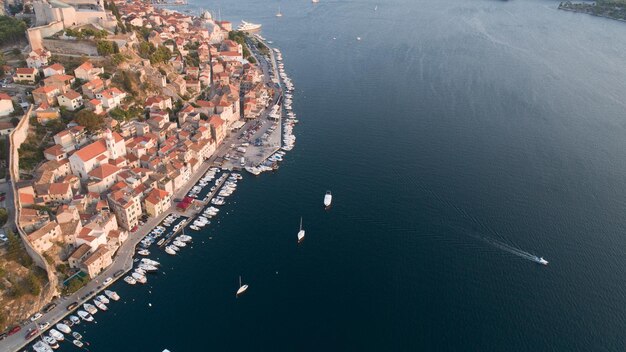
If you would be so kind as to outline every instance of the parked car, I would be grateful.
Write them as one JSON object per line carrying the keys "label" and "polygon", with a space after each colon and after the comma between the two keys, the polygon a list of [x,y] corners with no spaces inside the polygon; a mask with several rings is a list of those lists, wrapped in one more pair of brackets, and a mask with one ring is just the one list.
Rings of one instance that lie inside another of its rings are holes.
{"label": "parked car", "polygon": [[50,324],[49,322],[43,322],[45,323],[40,323],[38,326],[40,330],[44,330],[51,325]]}
{"label": "parked car", "polygon": [[21,330],[21,326],[17,325],[18,326],[15,326],[9,330],[8,334],[9,336],[14,334],[20,331]]}
{"label": "parked car", "polygon": [[111,277],[107,277],[103,282],[104,285],[108,285],[113,281]]}
{"label": "parked car", "polygon": [[26,340],[30,339],[38,333],[38,330],[36,329],[29,329],[29,330],[25,338]]}
{"label": "parked car", "polygon": [[49,312],[57,306],[56,303],[51,303],[49,304],[43,309],[44,313],[48,313]]}
{"label": "parked car", "polygon": [[116,277],[120,276],[120,275],[124,274],[124,270],[119,270],[115,272],[113,276]]}
{"label": "parked car", "polygon": [[74,302],[72,303],[67,306],[67,310],[70,311],[74,309],[78,306],[78,302]]}
{"label": "parked car", "polygon": [[7,333],[4,333],[0,334],[0,340],[2,340],[7,339],[5,338],[9,335]]}
{"label": "parked car", "polygon": [[30,319],[32,322],[33,320],[33,322],[42,317],[42,314],[38,312],[39,313],[34,314]]}

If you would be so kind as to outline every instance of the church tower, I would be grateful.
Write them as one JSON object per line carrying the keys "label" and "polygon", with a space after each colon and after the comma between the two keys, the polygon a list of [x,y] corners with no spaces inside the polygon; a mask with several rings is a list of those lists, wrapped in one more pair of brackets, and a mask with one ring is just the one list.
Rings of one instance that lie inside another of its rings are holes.
{"label": "church tower", "polygon": [[110,159],[115,159],[121,156],[119,154],[118,156],[115,140],[110,129],[107,129],[105,133],[105,141],[107,149],[109,156]]}

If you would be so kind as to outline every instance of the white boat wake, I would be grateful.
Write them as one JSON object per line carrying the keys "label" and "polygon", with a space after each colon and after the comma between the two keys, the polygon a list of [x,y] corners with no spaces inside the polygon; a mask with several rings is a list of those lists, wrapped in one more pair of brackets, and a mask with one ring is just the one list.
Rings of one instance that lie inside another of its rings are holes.
{"label": "white boat wake", "polygon": [[[470,236],[487,243],[495,247],[522,258],[543,265],[548,265],[549,262],[542,257],[537,256],[531,253],[525,251],[512,244],[508,244],[504,242],[512,243],[514,241],[507,239],[477,217],[473,216],[466,211],[450,201],[442,197],[432,190],[418,183],[418,186],[429,195],[443,204],[448,206],[458,213],[463,218],[470,221],[476,226],[482,229],[491,235],[490,237],[474,233],[469,233],[464,229],[461,231],[466,233]],[[492,237],[502,238],[502,240],[497,240]]]}

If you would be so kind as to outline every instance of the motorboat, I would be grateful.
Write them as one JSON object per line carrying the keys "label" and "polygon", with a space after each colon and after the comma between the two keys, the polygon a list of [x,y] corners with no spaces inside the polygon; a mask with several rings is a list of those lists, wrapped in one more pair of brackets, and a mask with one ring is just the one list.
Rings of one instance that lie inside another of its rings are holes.
{"label": "motorboat", "polygon": [[173,250],[177,252],[181,249],[177,246],[173,244],[172,244],[167,247],[169,247]]}
{"label": "motorboat", "polygon": [[[52,339],[52,345],[46,342],[41,341],[37,341],[33,346],[34,351],[37,352],[52,352],[54,347],[51,346],[55,344],[57,349],[59,346],[56,340]],[[43,337],[44,341],[46,341],[48,337],[48,336]]]}
{"label": "motorboat", "polygon": [[82,339],[82,335],[79,333],[75,331],[73,333],[72,331],[72,336],[76,339],[80,340]]}
{"label": "motorboat", "polygon": [[[45,343],[54,349],[57,349],[59,346],[57,340],[50,336],[44,335],[42,335],[42,338]],[[56,346],[56,347],[53,346],[57,345]]]}
{"label": "motorboat", "polygon": [[70,314],[69,319],[74,325],[76,325],[80,324],[81,320],[77,316],[73,315],[71,315]]}
{"label": "motorboat", "polygon": [[94,298],[96,299],[96,300],[105,304],[109,304],[110,302],[110,300],[104,295],[100,295]]}
{"label": "motorboat", "polygon": [[159,266],[160,264],[159,262],[148,258],[143,258],[142,260],[141,258],[141,263],[150,265],[155,266]]}
{"label": "motorboat", "polygon": [[64,324],[71,328],[74,324],[73,322],[68,319],[64,319],[62,322],[62,324]]}
{"label": "motorboat", "polygon": [[542,257],[541,257],[536,260],[538,263],[543,265],[546,266],[550,263]]}
{"label": "motorboat", "polygon": [[192,225],[189,226],[189,228],[195,231],[199,231],[200,229],[201,228],[197,226],[192,224]]}
{"label": "motorboat", "polygon": [[139,273],[135,272],[133,272],[132,275],[133,278],[138,282],[142,284],[145,284],[147,281],[146,277],[143,275]]}
{"label": "motorboat", "polygon": [[136,280],[134,278],[130,276],[126,276],[123,280],[129,284],[134,285],[136,284]]}
{"label": "motorboat", "polygon": [[48,332],[49,336],[53,338],[57,341],[62,342],[60,341],[64,341],[65,338],[63,334],[57,330],[53,328],[51,328]]}
{"label": "motorboat", "polygon": [[90,322],[94,320],[93,316],[89,313],[85,311],[81,310],[78,310],[77,313],[80,318],[85,321]]}
{"label": "motorboat", "polygon": [[329,207],[331,205],[332,201],[332,196],[331,191],[327,191],[324,197],[324,205],[325,207]]}
{"label": "motorboat", "polygon": [[186,244],[183,242],[176,240],[174,240],[173,242],[173,246],[174,245],[180,248],[185,247],[186,247]]}
{"label": "motorboat", "polygon": [[114,291],[109,290],[105,290],[104,292],[107,297],[115,301],[118,301],[120,298],[118,294]]}
{"label": "motorboat", "polygon": [[187,235],[181,235],[177,237],[177,240],[184,242],[190,242],[192,239],[192,237]]}
{"label": "motorboat", "polygon": [[171,248],[169,247],[171,246],[167,246],[165,249],[165,251],[166,253],[171,255],[175,255],[177,254],[176,251]]}
{"label": "motorboat", "polygon": [[84,344],[84,343],[79,340],[75,339],[72,342],[74,345],[80,348],[82,348]]}
{"label": "motorboat", "polygon": [[71,332],[71,328],[67,325],[62,323],[58,323],[57,325],[56,323],[56,328],[61,332],[66,334],[70,334]]}
{"label": "motorboat", "polygon": [[242,285],[242,280],[240,275],[239,278],[239,287],[236,293],[236,296],[238,296],[244,293],[245,293],[248,288],[248,284]]}
{"label": "motorboat", "polygon": [[300,229],[297,235],[298,241],[298,243],[302,242],[304,239],[305,235],[305,231],[302,227],[302,216],[301,218],[300,225]]}
{"label": "motorboat", "polygon": [[143,263],[139,265],[139,268],[146,272],[154,272],[158,271],[158,268],[155,266],[148,264],[143,264]]}
{"label": "motorboat", "polygon": [[88,303],[84,303],[83,306],[84,309],[91,314],[93,314],[97,313],[98,309],[93,305]]}
{"label": "motorboat", "polygon": [[149,250],[145,249],[142,249],[138,251],[138,255],[139,254],[143,256],[146,256],[150,255],[150,254]]}
{"label": "motorboat", "polygon": [[97,308],[103,311],[107,311],[108,309],[108,307],[103,303],[99,301],[94,299],[94,303]]}

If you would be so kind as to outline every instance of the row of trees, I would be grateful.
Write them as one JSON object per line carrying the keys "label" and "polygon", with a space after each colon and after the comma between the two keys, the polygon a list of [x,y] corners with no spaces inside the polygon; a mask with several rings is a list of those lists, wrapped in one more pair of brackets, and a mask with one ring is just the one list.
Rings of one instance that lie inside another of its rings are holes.
{"label": "row of trees", "polygon": [[96,42],[96,46],[98,54],[102,56],[106,56],[119,53],[119,48],[116,42],[112,41],[107,41],[101,40]]}
{"label": "row of trees", "polygon": [[145,59],[150,59],[151,64],[155,64],[159,63],[166,62],[171,58],[172,53],[168,48],[164,46],[160,46],[157,48],[151,43],[144,41],[139,45],[138,52],[141,57]]}
{"label": "row of trees", "polygon": [[82,39],[90,37],[93,37],[97,39],[102,39],[107,37],[108,33],[106,30],[96,30],[89,28],[79,29],[77,30],[69,28],[64,31],[66,36],[74,37],[78,39]]}

